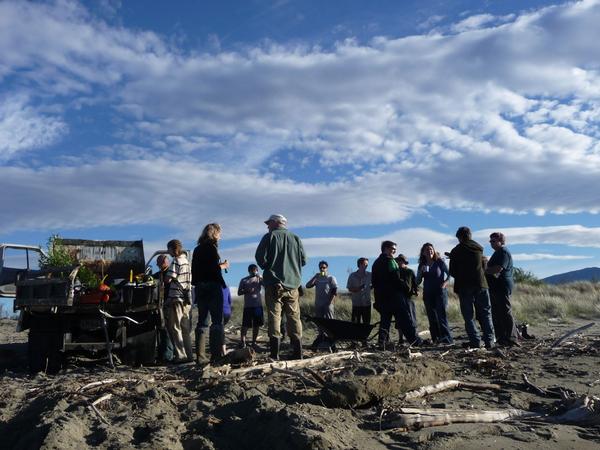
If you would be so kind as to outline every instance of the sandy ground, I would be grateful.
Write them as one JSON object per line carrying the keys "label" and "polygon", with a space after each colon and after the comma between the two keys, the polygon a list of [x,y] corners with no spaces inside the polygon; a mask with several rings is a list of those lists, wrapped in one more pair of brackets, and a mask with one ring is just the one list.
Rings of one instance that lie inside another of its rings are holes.
{"label": "sandy ground", "polygon": [[[550,323],[529,329],[537,337],[514,349],[467,351],[459,347],[421,348],[422,358],[409,359],[405,347],[383,352],[368,348],[357,348],[374,355],[322,364],[313,369],[326,380],[323,388],[308,371],[294,370],[305,378],[283,373],[224,376],[213,370],[204,372],[193,364],[163,367],[107,369],[106,360],[93,361],[70,357],[68,367],[55,377],[41,374],[31,377],[26,370],[26,333],[15,333],[15,320],[0,320],[0,447],[15,449],[45,448],[76,449],[92,447],[106,448],[295,449],[382,449],[386,448],[473,449],[497,448],[512,449],[596,449],[600,447],[600,427],[545,423],[538,420],[521,420],[484,424],[456,424],[409,431],[388,428],[401,407],[460,409],[464,411],[519,409],[552,415],[560,412],[559,400],[539,395],[527,389],[522,380],[523,372],[539,387],[546,388],[557,386],[590,395],[600,395],[600,327],[595,326],[556,349],[550,349],[550,343],[557,337],[587,321],[579,321],[567,324]],[[500,391],[452,390],[409,401],[401,400],[404,391],[446,379],[452,379],[501,384]],[[257,363],[267,362],[266,340],[263,336],[262,349],[257,355]],[[465,338],[457,323],[456,336],[459,345]],[[86,387],[89,382],[111,380],[108,384]],[[347,404],[339,403],[340,396],[353,399]],[[360,395],[347,394],[355,388],[361,390]],[[317,355],[306,350],[306,357]]]}

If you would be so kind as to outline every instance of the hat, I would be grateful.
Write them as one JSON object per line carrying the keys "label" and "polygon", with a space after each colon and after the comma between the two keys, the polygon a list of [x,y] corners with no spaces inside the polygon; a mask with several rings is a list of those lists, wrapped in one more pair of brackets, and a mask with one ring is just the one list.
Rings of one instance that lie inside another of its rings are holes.
{"label": "hat", "polygon": [[408,265],[409,264],[409,260],[408,259],[405,255],[401,254],[400,254],[395,258],[397,261],[401,261]]}
{"label": "hat", "polygon": [[273,214],[263,223],[267,224],[271,221],[273,221],[283,225],[286,225],[287,223],[287,218],[284,216],[280,214]]}

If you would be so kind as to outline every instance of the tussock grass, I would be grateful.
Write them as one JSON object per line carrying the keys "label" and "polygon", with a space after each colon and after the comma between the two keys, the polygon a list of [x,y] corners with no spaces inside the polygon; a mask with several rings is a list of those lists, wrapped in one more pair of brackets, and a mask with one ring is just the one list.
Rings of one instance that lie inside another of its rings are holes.
{"label": "tussock grass", "polygon": [[[600,283],[582,282],[560,285],[542,285],[518,284],[512,296],[513,313],[518,323],[527,322],[534,324],[546,321],[551,318],[567,321],[571,319],[585,319],[600,318]],[[350,295],[344,292],[336,298],[335,309],[336,318],[342,320],[350,320],[352,310]],[[449,322],[462,325],[463,321],[457,295],[449,288],[448,314]],[[300,299],[301,313],[303,317],[314,314],[314,290],[305,289],[305,295]],[[419,330],[428,330],[428,322],[421,294],[420,295],[414,299],[416,304],[418,326]],[[230,325],[241,325],[243,302],[243,297],[234,297],[233,315]],[[304,327],[307,334],[311,335],[317,331],[314,324],[304,321]],[[373,308],[372,313],[372,323],[380,322],[380,315]]]}

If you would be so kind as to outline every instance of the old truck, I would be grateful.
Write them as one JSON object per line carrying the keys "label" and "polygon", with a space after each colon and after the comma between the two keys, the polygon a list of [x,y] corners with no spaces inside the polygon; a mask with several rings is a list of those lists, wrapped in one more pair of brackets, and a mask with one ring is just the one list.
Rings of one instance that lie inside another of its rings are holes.
{"label": "old truck", "polygon": [[[126,364],[136,365],[153,363],[156,357],[157,331],[163,324],[162,309],[162,285],[151,276],[151,262],[158,252],[145,265],[142,241],[104,241],[73,239],[61,239],[60,243],[64,252],[72,257],[73,264],[62,267],[40,267],[39,260],[44,259],[45,253],[40,247],[10,244],[0,244],[0,297],[14,297],[13,311],[19,314],[18,331],[29,330],[28,341],[28,361],[31,372],[45,371],[51,373],[61,369],[66,353],[78,351],[90,355],[106,354],[113,365],[113,355],[117,355]],[[103,281],[92,289],[82,281],[84,270],[87,275],[92,274]]]}

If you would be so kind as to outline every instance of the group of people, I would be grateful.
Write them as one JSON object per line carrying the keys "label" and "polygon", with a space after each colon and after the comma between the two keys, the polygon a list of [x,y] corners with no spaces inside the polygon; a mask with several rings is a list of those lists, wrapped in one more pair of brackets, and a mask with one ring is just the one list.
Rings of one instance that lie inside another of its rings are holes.
{"label": "group of people", "polygon": [[[498,231],[489,236],[494,253],[488,262],[483,254],[483,247],[473,240],[469,227],[460,227],[455,234],[459,242],[448,254],[449,266],[430,242],[422,245],[416,275],[408,266],[409,260],[402,253],[396,256],[397,244],[386,240],[381,243],[381,253],[368,272],[369,259],[362,257],[357,260],[357,270],[349,275],[346,286],[352,298],[352,322],[370,324],[372,306],[380,313],[378,344],[383,349],[389,342],[391,322],[395,320],[400,342],[418,346],[427,342],[419,338],[414,298],[423,283],[423,297],[432,342],[438,344],[453,344],[453,339],[447,316],[449,277],[454,278],[454,290],[458,295],[468,337],[465,347],[480,347],[482,338],[475,321],[480,322],[485,348],[492,348],[495,344],[511,346],[517,345],[517,332],[511,310],[511,295],[513,287],[513,268],[511,255],[505,245],[505,236]],[[222,227],[212,222],[204,227],[193,253],[191,267],[179,240],[168,241],[167,248],[171,261],[163,254],[157,260],[164,285],[164,310],[166,329],[160,332],[159,353],[167,360],[171,351],[175,362],[196,361],[200,363],[219,361],[224,354],[224,326],[231,314],[231,296],[222,274],[230,264],[221,260],[218,250]],[[282,334],[282,316],[285,316],[285,330],[290,339],[293,359],[301,359],[303,353],[299,298],[301,294],[302,267],[306,265],[306,256],[301,239],[287,228],[287,219],[279,214],[272,214],[265,222],[269,230],[262,238],[255,252],[256,263],[248,267],[249,274],[239,282],[238,295],[244,295],[244,306],[240,344],[245,347],[248,331],[252,329],[251,345],[255,346],[260,327],[265,323],[260,291],[264,290],[271,359],[278,359]],[[334,306],[338,288],[337,279],[328,273],[328,262],[319,261],[319,271],[306,283],[305,288],[315,288],[315,316],[332,319],[336,316]],[[198,310],[198,322],[195,330],[196,346],[194,355],[191,340],[192,287]],[[206,354],[207,340],[211,359]],[[371,290],[375,296],[372,305]]]}

